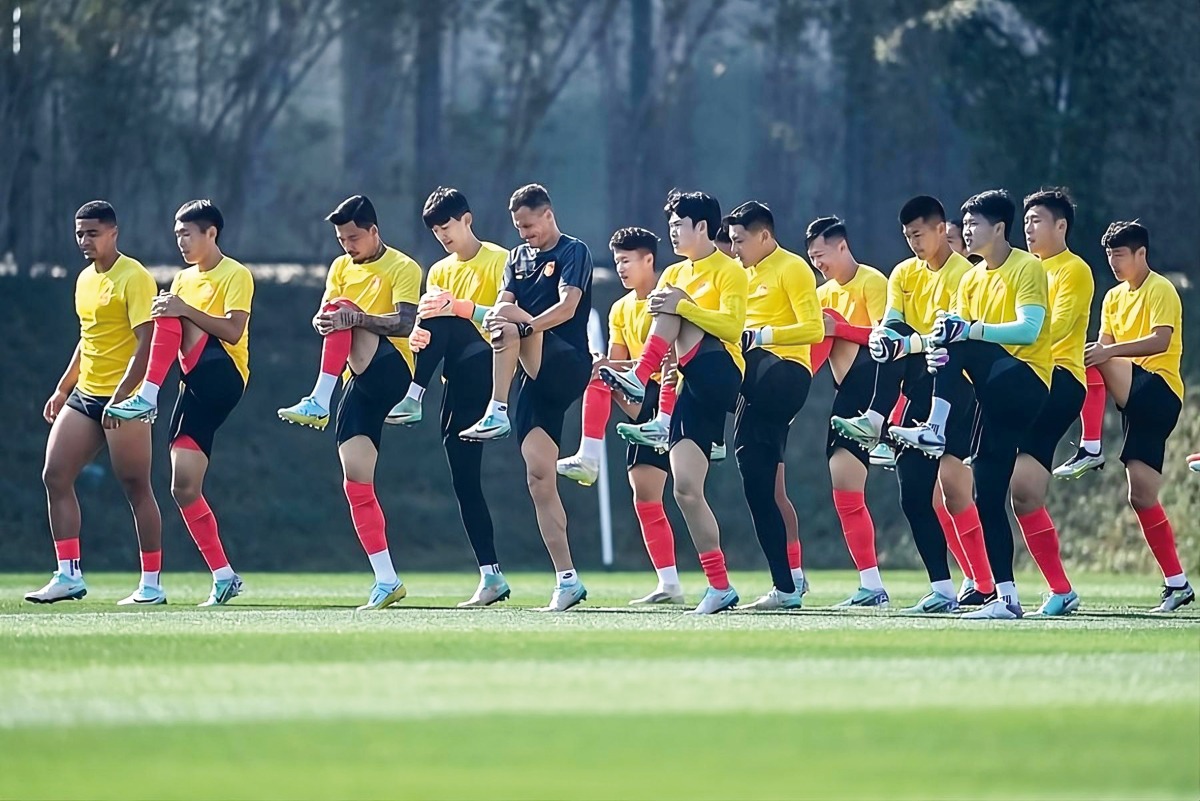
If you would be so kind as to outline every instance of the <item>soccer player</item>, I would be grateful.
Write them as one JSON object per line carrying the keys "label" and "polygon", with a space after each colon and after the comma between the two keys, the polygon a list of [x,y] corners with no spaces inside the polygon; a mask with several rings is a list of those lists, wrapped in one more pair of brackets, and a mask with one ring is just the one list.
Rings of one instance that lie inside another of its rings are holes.
{"label": "soccer player", "polygon": [[327,275],[326,289],[311,325],[323,339],[320,371],[312,393],[293,406],[277,410],[279,417],[287,422],[324,429],[328,422],[332,395],[340,376],[348,366],[350,373],[340,400],[335,426],[345,491],[354,528],[371,564],[375,580],[367,602],[359,610],[383,609],[404,598],[408,591],[396,573],[387,544],[386,521],[375,492],[374,480],[385,416],[406,393],[412,376],[412,355],[407,338],[415,325],[422,270],[411,258],[381,241],[376,210],[368,197],[353,194],[327,216],[345,253],[333,262]]}
{"label": "soccer player", "polygon": [[1085,398],[1084,350],[1095,283],[1089,266],[1066,246],[1074,219],[1075,205],[1064,189],[1043,189],[1024,198],[1024,231],[1029,251],[1040,259],[1047,275],[1050,316],[1045,324],[1049,329],[1054,366],[1048,398],[1020,442],[1011,484],[1011,502],[1016,519],[1030,553],[1050,586],[1051,594],[1035,614],[1042,616],[1062,616],[1077,610],[1080,601],[1067,576],[1061,558],[1058,533],[1045,506],[1055,447],[1079,414]]}
{"label": "soccer player", "polygon": [[[949,307],[964,275],[972,268],[968,260],[951,249],[945,230],[946,218],[942,203],[930,196],[917,196],[904,203],[898,219],[914,257],[896,265],[888,279],[888,306],[883,323],[872,332],[867,349],[878,365],[874,395],[865,413],[856,417],[832,416],[830,425],[838,435],[869,450],[877,443],[902,388],[907,401],[900,423],[914,423],[925,419],[931,406],[932,379],[922,358],[905,358],[924,352],[924,336],[932,332],[937,310]],[[960,605],[979,605],[993,591],[978,513],[975,505],[971,471],[962,462],[971,455],[975,419],[970,386],[958,389],[962,394],[949,421],[945,453],[940,466],[910,449],[898,455],[896,469],[901,505],[930,581],[930,591],[907,613],[943,613],[956,611]],[[969,580],[956,598],[946,555],[947,544]],[[904,358],[900,379],[888,364]]]}
{"label": "soccer player", "polygon": [[810,346],[824,340],[824,328],[813,271],[801,257],[779,246],[775,237],[773,213],[765,204],[752,200],[737,207],[723,221],[729,232],[735,253],[747,274],[749,289],[742,346],[746,364],[735,415],[735,452],[755,530],[770,569],[774,587],[747,608],[769,610],[800,608],[806,587],[801,568],[799,582],[792,570],[786,526],[775,491],[783,481],[783,461],[790,425],[806,401],[812,381],[813,366]]}
{"label": "soccer player", "polygon": [[80,566],[80,540],[81,514],[73,483],[84,466],[107,444],[113,469],[131,507],[141,554],[142,574],[138,589],[118,605],[166,603],[166,596],[160,584],[161,556],[161,516],[150,484],[151,434],[148,426],[120,427],[102,412],[111,402],[120,402],[132,394],[145,371],[151,336],[150,308],[157,287],[150,273],[138,262],[117,250],[118,230],[115,209],[103,200],[85,203],[75,214],[75,237],[80,250],[89,261],[77,279],[74,299],[81,335],[66,370],[44,408],[43,417],[51,425],[43,472],[48,502],[50,527],[59,565],[46,586],[25,596],[29,602],[46,603],[85,597],[87,589]]}
{"label": "soccer player", "polygon": [[902,444],[940,459],[946,448],[949,415],[970,379],[982,416],[980,439],[971,464],[986,552],[998,597],[965,617],[972,619],[1016,619],[1023,616],[1013,575],[1013,542],[1006,501],[1020,443],[1047,398],[1054,365],[1050,325],[1046,322],[1049,306],[1046,270],[1036,257],[1008,244],[1017,208],[1004,190],[991,190],[973,196],[963,204],[964,236],[969,251],[984,258],[961,278],[955,303],[938,317],[926,349],[926,363],[937,371],[929,420],[916,426],[891,428],[891,437]]}
{"label": "soccer player", "polygon": [[1171,524],[1159,500],[1166,441],[1179,419],[1184,391],[1180,368],[1182,349],[1182,306],[1175,286],[1148,265],[1149,231],[1138,222],[1119,221],[1110,224],[1102,239],[1110,267],[1119,282],[1104,298],[1099,340],[1085,347],[1085,365],[1099,369],[1107,389],[1121,413],[1125,438],[1120,458],[1126,469],[1130,501],[1147,543],[1163,573],[1164,585],[1160,603],[1152,612],[1173,612],[1196,598],[1179,559]]}
{"label": "soccer player", "polygon": [[725,255],[731,258],[736,258],[729,233],[728,226],[722,224],[718,230],[714,239],[715,246]]}
{"label": "soccer player", "polygon": [[[509,208],[514,226],[524,241],[507,255],[503,289],[494,308],[484,317],[484,326],[493,339],[492,398],[482,419],[460,433],[462,439],[484,441],[506,437],[515,426],[542,537],[556,570],[556,585],[549,604],[543,611],[566,611],[586,599],[587,592],[573,565],[567,534],[566,515],[558,492],[556,467],[565,412],[584,392],[591,375],[591,359],[587,339],[587,323],[591,308],[592,259],[584,242],[560,232],[548,191],[538,183],[520,187],[510,198]],[[508,396],[515,378],[518,390],[512,423],[508,414]]]}
{"label": "soccer player", "polygon": [[[614,303],[609,312],[609,348],[607,356],[596,359],[583,401],[582,418],[583,436],[579,453],[558,461],[558,474],[590,487],[598,478],[607,424],[614,401],[637,425],[657,418],[668,430],[675,403],[675,385],[656,373],[646,384],[646,395],[641,404],[632,404],[613,392],[597,375],[601,365],[628,369],[640,357],[648,339],[652,321],[646,301],[656,285],[655,263],[659,238],[647,229],[633,227],[616,230],[609,243],[619,278],[629,292]],[[685,603],[676,565],[674,537],[662,502],[670,463],[665,450],[630,443],[627,447],[626,462],[635,510],[647,551],[659,579],[654,591],[629,603],[636,605]]]}
{"label": "soccer player", "polygon": [[199,606],[221,606],[240,594],[243,584],[226,557],[215,516],[203,492],[203,482],[209,467],[215,434],[241,399],[249,376],[248,328],[254,288],[253,277],[246,267],[221,253],[218,239],[224,227],[223,215],[210,199],[187,201],[175,214],[175,238],[183,259],[190,266],[176,274],[169,292],[158,295],[152,303],[153,330],[144,381],[135,396],[108,406],[105,413],[123,421],[142,420],[152,423],[157,417],[159,391],[176,360],[181,366],[181,387],[171,419],[169,437],[172,466],[172,494],[189,531],[214,577],[210,597]]}
{"label": "soccer player", "polygon": [[[832,339],[829,360],[836,392],[830,416],[850,417],[870,406],[876,382],[876,365],[867,351],[870,333],[882,320],[887,306],[887,278],[873,267],[858,263],[851,252],[845,223],[835,215],[814,220],[806,229],[806,246],[810,261],[827,280],[816,289],[819,304],[827,313],[823,315],[824,334]],[[831,427],[826,446],[834,504],[851,557],[860,575],[859,590],[840,603],[838,607],[885,608],[891,603],[880,576],[875,547],[875,526],[865,501],[869,454],[855,442],[847,439]],[[898,375],[904,370],[901,361],[879,366]]]}
{"label": "soccer player", "polygon": [[423,210],[423,221],[449,254],[429,269],[427,289],[418,306],[419,323],[410,340],[416,355],[414,379],[404,399],[389,414],[387,423],[413,425],[422,419],[422,398],[440,362],[444,385],[440,418],[443,444],[463,525],[477,560],[481,576],[476,592],[460,607],[485,606],[509,598],[511,590],[499,567],[495,548],[493,521],[482,488],[482,443],[460,439],[458,432],[484,415],[490,398],[491,348],[482,329],[483,318],[497,301],[508,251],[497,245],[479,240],[472,230],[473,216],[465,196],[457,189],[440,187],[428,197]]}
{"label": "soccer player", "polygon": [[[643,402],[651,376],[660,370],[669,351],[674,348],[682,377],[667,442],[676,501],[681,509],[710,585],[693,614],[712,614],[735,607],[739,599],[728,578],[717,522],[703,494],[713,443],[722,435],[726,417],[736,406],[745,365],[740,342],[745,325],[748,281],[745,269],[717,249],[713,239],[722,222],[718,200],[703,192],[683,192],[671,191],[665,207],[673,250],[684,259],[666,269],[648,300],[649,311],[654,318],[647,343],[635,367],[624,371],[601,365],[599,377],[633,403]],[[659,445],[656,426],[638,444]]]}

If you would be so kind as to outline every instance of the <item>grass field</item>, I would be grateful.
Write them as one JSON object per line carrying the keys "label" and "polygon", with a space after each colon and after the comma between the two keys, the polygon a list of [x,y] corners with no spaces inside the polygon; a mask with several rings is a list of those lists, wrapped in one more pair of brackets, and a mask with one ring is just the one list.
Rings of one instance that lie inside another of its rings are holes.
{"label": "grass field", "polygon": [[[1089,576],[1078,582],[1085,608],[1068,620],[980,623],[822,610],[854,587],[851,573],[816,573],[804,612],[784,614],[735,613],[702,620],[660,610],[628,611],[625,601],[646,591],[651,575],[586,573],[591,599],[581,610],[551,617],[522,608],[544,603],[550,590],[546,575],[513,575],[514,602],[486,610],[446,610],[475,587],[471,574],[406,575],[411,595],[398,608],[355,614],[370,584],[363,575],[249,575],[246,595],[221,610],[193,608],[208,592],[207,576],[168,575],[171,607],[118,610],[113,602],[131,589],[129,577],[89,575],[91,594],[82,602],[35,608],[18,600],[46,576],[0,574],[0,798],[528,798],[1099,799],[1200,798],[1200,614],[1192,608],[1165,619],[1140,612],[1157,602],[1152,577]],[[914,602],[924,589],[918,574],[888,575],[896,604]],[[763,575],[733,575],[745,596],[762,589]],[[1027,607],[1036,605],[1034,576],[1022,576]]]}

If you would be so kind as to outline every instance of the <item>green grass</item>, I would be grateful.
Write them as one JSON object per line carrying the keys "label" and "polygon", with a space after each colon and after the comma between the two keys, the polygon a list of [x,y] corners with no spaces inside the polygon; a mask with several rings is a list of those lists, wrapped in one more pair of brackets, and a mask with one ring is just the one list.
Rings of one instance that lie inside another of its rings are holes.
{"label": "green grass", "polygon": [[[209,587],[204,575],[168,575],[171,607],[116,609],[113,602],[132,589],[127,576],[91,575],[87,600],[42,608],[18,600],[46,577],[0,575],[0,793],[7,798],[857,798],[1200,798],[1200,611],[1159,618],[1143,612],[1157,601],[1152,578],[1084,575],[1078,583],[1085,608],[1068,620],[981,623],[823,610],[855,586],[849,573],[816,573],[804,612],[786,614],[737,613],[699,620],[666,610],[628,611],[626,600],[647,591],[652,575],[590,573],[587,608],[554,617],[529,611],[549,596],[547,575],[513,575],[514,602],[484,611],[451,609],[475,587],[471,574],[407,575],[411,595],[398,608],[367,614],[353,612],[369,587],[363,575],[249,575],[246,594],[225,609],[197,610]],[[924,590],[918,574],[891,572],[887,577],[896,605],[912,603]],[[734,575],[745,596],[762,589],[762,575]],[[1036,607],[1034,576],[1021,576],[1027,607]]]}

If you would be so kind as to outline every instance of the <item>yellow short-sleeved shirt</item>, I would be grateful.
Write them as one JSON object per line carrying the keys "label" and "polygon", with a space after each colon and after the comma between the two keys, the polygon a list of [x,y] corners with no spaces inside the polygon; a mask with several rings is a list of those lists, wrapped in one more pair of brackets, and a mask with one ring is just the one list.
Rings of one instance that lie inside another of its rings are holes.
{"label": "yellow short-sleeved shirt", "polygon": [[814,271],[802,257],[778,246],[768,256],[748,271],[748,298],[746,310],[746,328],[751,329],[771,328],[773,335],[772,343],[762,347],[780,358],[801,363],[811,372],[811,345],[823,338],[823,322]]}
{"label": "yellow short-sleeved shirt", "polygon": [[1149,336],[1156,327],[1169,326],[1172,332],[1168,349],[1163,353],[1142,357],[1132,357],[1131,361],[1148,371],[1160,375],[1180,398],[1184,398],[1184,386],[1180,369],[1182,353],[1182,307],[1178,292],[1171,282],[1152,270],[1139,288],[1133,290],[1128,283],[1121,283],[1106,294],[1103,304],[1101,333],[1111,335],[1117,344]]}
{"label": "yellow short-sleeved shirt", "polygon": [[679,315],[720,339],[740,371],[744,373],[745,363],[740,344],[740,338],[746,322],[746,303],[748,292],[746,271],[739,263],[717,250],[699,261],[684,260],[666,268],[659,280],[659,287],[670,285],[680,288],[692,298],[692,302],[680,302]]}
{"label": "yellow short-sleeved shirt", "polygon": [[[430,289],[438,289],[450,292],[455,298],[469,300],[479,306],[494,306],[503,285],[503,277],[508,250],[489,242],[482,242],[480,251],[469,260],[462,261],[455,254],[451,254],[435,263],[428,273],[427,284]],[[482,332],[482,325],[475,323],[476,327]]]}
{"label": "yellow short-sleeved shirt", "polygon": [[1094,292],[1094,280],[1091,269],[1080,257],[1068,250],[1042,261],[1047,277],[1050,309],[1045,324],[1051,328],[1052,352],[1054,364],[1067,370],[1082,384],[1086,385],[1086,375],[1084,363],[1084,347],[1086,343],[1091,304]]}
{"label": "yellow short-sleeved shirt", "polygon": [[624,346],[630,354],[629,358],[635,360],[641,357],[654,319],[649,313],[646,299],[637,297],[636,291],[631,291],[613,303],[609,313],[609,344]]}
{"label": "yellow short-sleeved shirt", "polygon": [[151,303],[158,290],[153,276],[137,261],[121,253],[110,269],[102,273],[96,271],[94,264],[86,266],[77,279],[75,291],[75,307],[80,326],[80,361],[77,387],[80,392],[97,397],[111,397],[118,386],[138,345],[132,329],[149,321]]}
{"label": "yellow short-sleeved shirt", "polygon": [[888,287],[888,307],[902,313],[905,321],[919,334],[931,334],[937,311],[949,311],[953,303],[962,277],[974,266],[959,253],[953,253],[938,271],[932,270],[926,262],[914,257],[898,264],[889,276]]}
{"label": "yellow short-sleeved shirt", "polygon": [[[223,317],[234,311],[251,312],[254,289],[253,277],[249,269],[240,263],[226,256],[212,270],[202,271],[195,264],[177,273],[172,283],[171,291],[193,308],[215,317]],[[250,328],[248,324],[237,344],[221,343],[241,375],[244,382],[248,382],[249,372],[248,341]]]}
{"label": "yellow short-sleeved shirt", "polygon": [[857,326],[875,326],[882,320],[887,307],[888,278],[879,271],[870,265],[859,264],[854,276],[845,284],[840,284],[834,280],[828,280],[817,288],[818,299],[822,307],[831,309],[841,315],[849,324]]}
{"label": "yellow short-sleeved shirt", "polygon": [[[1005,263],[992,270],[983,262],[975,266],[962,278],[958,292],[957,311],[966,320],[994,324],[1017,322],[1016,308],[1022,306],[1038,306],[1049,311],[1047,275],[1039,259],[1026,251],[1013,248]],[[1051,382],[1054,365],[1050,325],[1044,322],[1037,337],[1030,345],[1001,345],[1012,355],[1030,365],[1048,387]]]}
{"label": "yellow short-sleeved shirt", "polygon": [[[412,259],[394,248],[386,247],[384,253],[377,259],[364,263],[355,263],[348,254],[334,260],[328,274],[323,303],[342,298],[350,300],[368,315],[385,315],[395,313],[397,303],[417,304],[419,300],[422,274],[419,265]],[[415,364],[408,337],[388,337],[404,358],[411,370]]]}

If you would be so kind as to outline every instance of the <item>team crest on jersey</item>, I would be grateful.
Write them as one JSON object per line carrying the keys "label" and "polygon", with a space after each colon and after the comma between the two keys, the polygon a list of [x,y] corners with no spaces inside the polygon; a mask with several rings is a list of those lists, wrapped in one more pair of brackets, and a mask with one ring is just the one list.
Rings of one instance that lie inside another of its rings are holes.
{"label": "team crest on jersey", "polygon": [[101,306],[107,305],[111,301],[113,293],[113,287],[111,283],[105,282],[102,286],[99,292],[97,302]]}
{"label": "team crest on jersey", "polygon": [[556,261],[550,261],[545,264],[543,270],[544,276],[550,277],[554,274],[556,266]]}
{"label": "team crest on jersey", "polygon": [[382,283],[381,276],[375,275],[370,282],[370,291],[378,291]]}

